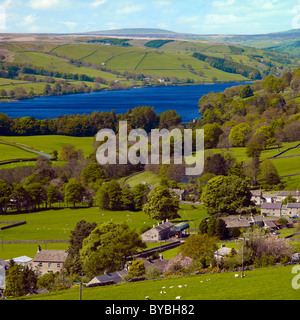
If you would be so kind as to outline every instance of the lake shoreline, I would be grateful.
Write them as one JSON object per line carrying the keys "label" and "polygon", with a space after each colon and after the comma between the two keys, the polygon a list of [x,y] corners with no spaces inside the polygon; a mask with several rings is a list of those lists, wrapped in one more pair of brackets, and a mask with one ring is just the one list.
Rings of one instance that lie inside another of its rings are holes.
{"label": "lake shoreline", "polygon": [[2,103],[12,102],[15,102],[25,100],[33,100],[37,98],[46,97],[54,97],[74,95],[80,94],[97,92],[110,91],[121,91],[134,89],[147,88],[168,87],[192,86],[196,86],[200,85],[207,86],[218,84],[233,83],[242,83],[240,84],[248,83],[250,84],[254,82],[250,80],[248,81],[218,81],[215,83],[193,83],[171,84],[158,85],[136,86],[130,86],[126,88],[120,88],[116,89],[110,88],[102,88],[88,92],[66,93],[67,94],[46,95],[39,95],[32,97],[28,97],[21,99],[11,99],[1,100],[0,98],[0,107]]}

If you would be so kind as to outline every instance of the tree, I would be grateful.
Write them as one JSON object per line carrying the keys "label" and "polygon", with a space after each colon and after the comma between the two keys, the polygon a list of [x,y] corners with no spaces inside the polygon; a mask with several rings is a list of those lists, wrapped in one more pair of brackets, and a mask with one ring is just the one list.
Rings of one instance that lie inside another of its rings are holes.
{"label": "tree", "polygon": [[289,194],[282,202],[283,205],[287,205],[289,203],[296,203],[297,201],[298,200],[291,195],[293,194]]}
{"label": "tree", "polygon": [[258,177],[259,179],[263,180],[263,183],[267,185],[276,185],[280,183],[280,178],[278,172],[276,168],[270,159],[265,159],[260,165],[260,173]]}
{"label": "tree", "polygon": [[47,189],[47,202],[50,206],[50,208],[52,204],[57,202],[58,198],[58,187],[53,185],[49,185]]}
{"label": "tree", "polygon": [[126,185],[122,188],[121,204],[122,208],[122,209],[126,210],[130,210],[134,208],[134,205],[132,193],[130,188]]}
{"label": "tree", "polygon": [[135,185],[132,189],[132,194],[135,207],[136,210],[142,210],[143,206],[147,201],[147,195],[149,191],[149,188],[147,184],[143,184],[142,183]]}
{"label": "tree", "polygon": [[89,163],[82,171],[81,176],[83,181],[88,184],[104,178],[105,174],[105,173],[100,164],[96,163]]}
{"label": "tree", "polygon": [[211,237],[206,234],[202,234],[198,235],[193,235],[186,239],[184,244],[180,247],[180,251],[184,257],[189,257],[195,261],[201,262],[204,267],[210,264],[213,259],[214,252],[218,249],[217,243],[218,239],[215,237]]}
{"label": "tree", "polygon": [[76,223],[75,229],[71,231],[70,242],[70,244],[68,250],[69,255],[68,256],[64,264],[64,266],[69,274],[80,274],[82,271],[82,269],[79,257],[79,253],[82,248],[82,245],[85,238],[89,236],[91,232],[95,229],[97,225],[95,222],[93,223],[86,222],[85,220],[82,220]]}
{"label": "tree", "polygon": [[199,234],[206,234],[208,229],[207,219],[206,221],[206,219],[202,219],[199,226]]}
{"label": "tree", "polygon": [[66,144],[62,146],[61,156],[61,160],[64,161],[69,161],[71,159],[78,159],[78,153],[73,145],[69,144]]}
{"label": "tree", "polygon": [[131,266],[129,268],[128,272],[128,276],[132,278],[136,277],[140,277],[144,275],[146,270],[144,263],[145,262],[141,259],[138,259],[133,261]]}
{"label": "tree", "polygon": [[152,219],[161,220],[178,218],[179,202],[178,198],[171,194],[167,187],[161,186],[157,186],[152,190],[148,196],[148,201],[143,207],[143,212],[149,215]]}
{"label": "tree", "polygon": [[209,173],[217,175],[226,175],[227,173],[227,164],[222,154],[218,153],[217,153],[210,156],[210,155],[205,158],[204,167],[204,173]]}
{"label": "tree", "polygon": [[251,97],[253,96],[253,92],[250,85],[245,85],[240,92],[240,94],[239,94],[242,99],[249,98],[247,97]]}
{"label": "tree", "polygon": [[84,271],[89,275],[99,275],[105,271],[109,272],[113,272],[120,269],[125,261],[125,258],[135,253],[137,250],[146,248],[146,247],[139,235],[126,224],[119,224],[111,222],[107,222],[97,227],[92,231],[88,237],[84,239],[82,248],[80,251],[80,257]]}
{"label": "tree", "polygon": [[240,123],[232,128],[229,135],[229,140],[232,145],[236,147],[241,147],[245,146],[246,142],[246,139],[248,135],[251,131],[252,130],[250,126],[246,123]]}
{"label": "tree", "polygon": [[112,210],[120,210],[122,207],[122,201],[121,203],[122,195],[122,190],[119,184],[116,180],[112,180],[108,183],[108,187],[107,191],[109,196],[109,209]]}
{"label": "tree", "polygon": [[6,287],[4,293],[5,296],[19,297],[32,292],[36,287],[37,280],[37,276],[33,270],[30,270],[26,265],[25,267],[21,265],[14,263],[13,260],[10,260],[9,267],[7,271],[6,283]]}
{"label": "tree", "polygon": [[219,138],[220,136],[223,132],[219,124],[215,123],[208,123],[203,126],[202,129],[204,129],[204,144],[206,149],[215,148],[216,148],[219,141]]}
{"label": "tree", "polygon": [[31,204],[34,209],[42,203],[45,199],[45,192],[41,183],[37,182],[32,182],[34,183],[29,183],[24,186],[25,189],[29,197]]}
{"label": "tree", "polygon": [[10,185],[8,185],[5,181],[1,180],[0,181],[0,214],[6,213],[10,199],[12,191],[12,189]]}
{"label": "tree", "polygon": [[80,182],[73,178],[69,180],[69,182],[65,185],[64,192],[64,199],[66,203],[73,203],[73,207],[75,208],[75,204],[78,203],[82,202],[85,189],[81,184]]}
{"label": "tree", "polygon": [[251,195],[248,181],[246,181],[236,176],[216,176],[209,181],[206,185],[202,194],[202,201],[208,210],[210,214],[221,213],[236,213],[236,210],[241,207],[246,207],[250,205],[251,201]]}
{"label": "tree", "polygon": [[107,184],[103,184],[97,191],[94,200],[96,205],[100,207],[100,209],[107,210],[109,209],[109,199],[108,186]]}

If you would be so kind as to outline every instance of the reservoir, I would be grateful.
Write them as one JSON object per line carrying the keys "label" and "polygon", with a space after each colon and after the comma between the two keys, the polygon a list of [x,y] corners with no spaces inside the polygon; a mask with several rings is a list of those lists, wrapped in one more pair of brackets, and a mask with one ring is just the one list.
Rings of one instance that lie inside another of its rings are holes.
{"label": "reservoir", "polygon": [[161,113],[169,109],[174,110],[181,116],[183,122],[188,122],[200,117],[198,110],[198,101],[202,96],[211,92],[223,92],[226,88],[247,83],[238,83],[232,82],[230,83],[222,83],[207,85],[193,85],[171,86],[157,87],[135,88],[127,90],[109,91],[105,91],[57,96],[41,97],[11,102],[4,102],[0,103],[0,112],[14,118],[32,116],[38,119],[55,118],[62,115],[80,114],[105,111],[115,110],[116,114],[122,113],[126,113],[128,109],[140,106],[152,106],[157,113]]}

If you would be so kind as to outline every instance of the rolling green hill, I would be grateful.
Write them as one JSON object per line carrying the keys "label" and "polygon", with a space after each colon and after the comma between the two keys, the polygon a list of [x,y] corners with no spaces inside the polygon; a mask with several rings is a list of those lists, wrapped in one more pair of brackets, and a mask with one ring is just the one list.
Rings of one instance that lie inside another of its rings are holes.
{"label": "rolling green hill", "polygon": [[[288,70],[292,70],[298,63],[298,59],[283,52],[220,43],[210,41],[170,40],[162,39],[150,40],[133,37],[124,39],[102,37],[98,35],[91,34],[83,36],[65,36],[56,37],[54,41],[51,37],[43,36],[43,42],[37,42],[34,38],[30,41],[18,42],[11,41],[3,42],[0,49],[0,68],[4,71],[0,71],[0,99],[4,100],[28,97],[30,91],[30,97],[49,94],[45,87],[48,82],[52,94],[59,94],[54,87],[54,82],[64,81],[64,92],[82,92],[82,82],[84,82],[89,91],[105,89],[111,87],[119,89],[123,87],[134,86],[195,83],[202,84],[215,82],[240,81],[254,80],[270,74],[279,75]],[[234,72],[227,66],[238,66],[239,70],[251,70],[248,72]],[[20,87],[25,89],[20,93],[14,94],[10,93]],[[167,33],[161,29],[160,34],[162,38]],[[135,30],[140,35],[146,30]],[[153,30],[147,30],[148,38]],[[199,60],[199,55],[206,58]],[[212,59],[218,63],[211,63]]]}

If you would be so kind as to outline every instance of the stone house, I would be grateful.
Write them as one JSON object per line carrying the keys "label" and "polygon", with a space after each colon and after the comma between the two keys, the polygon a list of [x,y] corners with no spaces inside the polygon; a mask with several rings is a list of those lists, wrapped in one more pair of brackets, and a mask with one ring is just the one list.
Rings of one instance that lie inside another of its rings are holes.
{"label": "stone house", "polygon": [[67,251],[63,250],[41,250],[40,246],[39,245],[37,253],[34,259],[27,264],[27,266],[37,272],[38,276],[41,276],[47,273],[52,273],[59,272],[63,269],[63,265],[68,255]]}
{"label": "stone house", "polygon": [[286,215],[286,211],[282,203],[266,203],[268,202],[261,204],[261,214],[267,216],[272,216],[281,217],[282,215]]}
{"label": "stone house", "polygon": [[287,216],[288,215],[297,217],[295,216],[298,216],[299,218],[300,214],[300,203],[288,203],[286,207]]}
{"label": "stone house", "polygon": [[218,261],[220,262],[221,261],[228,255],[229,255],[232,249],[231,248],[227,248],[225,245],[221,245],[221,248],[214,252],[214,258]]}
{"label": "stone house", "polygon": [[145,232],[141,235],[143,241],[146,242],[154,242],[167,239],[171,237],[174,233],[173,229],[174,225],[171,221],[170,223],[168,220],[166,222],[159,224],[159,222],[157,226],[154,225],[153,228]]}
{"label": "stone house", "polygon": [[251,192],[252,196],[251,200],[255,202],[255,204],[259,206],[263,204],[264,203],[271,203],[282,202],[288,195],[292,195],[297,201],[298,202],[300,202],[300,194],[299,190],[295,191],[280,191],[272,193],[264,193],[260,190],[252,190]]}
{"label": "stone house", "polygon": [[91,281],[87,283],[87,287],[92,287],[106,285],[116,284],[122,281],[123,280],[123,276],[128,272],[118,271],[120,272],[109,273],[98,276],[95,276]]}

